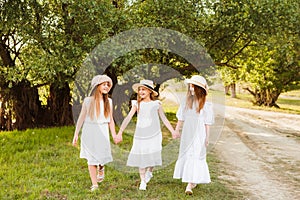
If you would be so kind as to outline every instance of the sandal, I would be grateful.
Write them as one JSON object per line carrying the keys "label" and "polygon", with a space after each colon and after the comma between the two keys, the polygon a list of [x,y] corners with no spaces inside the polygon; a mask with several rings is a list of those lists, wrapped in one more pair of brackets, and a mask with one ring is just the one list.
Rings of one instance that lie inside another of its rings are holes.
{"label": "sandal", "polygon": [[185,194],[190,195],[194,194],[193,193],[192,189],[193,189],[198,185],[196,184],[189,183],[186,188],[185,193]]}
{"label": "sandal", "polygon": [[148,171],[146,171],[145,176],[145,182],[148,183],[151,179],[153,176],[152,172]]}
{"label": "sandal", "polygon": [[92,191],[94,191],[98,189],[98,185],[92,185],[90,189]]}
{"label": "sandal", "polygon": [[101,165],[99,165],[97,177],[97,182],[102,182],[104,180],[105,174],[105,168],[103,165],[101,168]]}

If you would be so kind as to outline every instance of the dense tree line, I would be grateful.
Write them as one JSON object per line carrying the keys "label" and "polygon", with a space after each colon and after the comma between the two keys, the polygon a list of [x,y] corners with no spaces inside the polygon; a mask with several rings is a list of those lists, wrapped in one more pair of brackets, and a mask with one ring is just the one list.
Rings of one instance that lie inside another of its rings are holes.
{"label": "dense tree line", "polygon": [[[80,102],[81,98],[74,98],[72,91],[76,75],[80,69],[85,58],[97,45],[109,38],[128,30],[145,27],[160,27],[176,31],[192,38],[205,48],[214,61],[221,75],[225,86],[233,87],[237,83],[242,83],[245,89],[252,94],[256,105],[277,106],[276,101],[281,93],[298,87],[300,79],[300,31],[300,7],[299,2],[292,0],[283,1],[263,0],[248,1],[244,0],[215,1],[154,0],[145,1],[139,0],[132,1],[120,0],[1,0],[0,4],[0,120],[1,130],[23,129],[35,127],[71,125],[74,121],[72,114],[72,104]],[[120,76],[124,75],[126,81],[126,73],[136,66],[145,63],[158,63],[169,66],[186,76],[197,70],[182,57],[160,49],[141,49],[122,56],[114,60],[104,72],[111,76],[116,84]],[[123,88],[115,88],[120,94],[127,89]],[[161,83],[167,80],[160,80],[157,76],[157,82]],[[167,78],[174,78],[166,75]]]}

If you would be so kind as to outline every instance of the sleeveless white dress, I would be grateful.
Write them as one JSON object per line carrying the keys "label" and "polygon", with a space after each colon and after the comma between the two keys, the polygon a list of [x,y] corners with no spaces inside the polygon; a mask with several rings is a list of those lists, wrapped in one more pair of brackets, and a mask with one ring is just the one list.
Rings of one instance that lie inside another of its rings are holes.
{"label": "sleeveless white dress", "polygon": [[205,124],[210,125],[214,124],[214,118],[212,106],[212,103],[208,102],[205,103],[203,108],[198,114],[195,108],[191,109],[185,109],[185,101],[180,106],[178,110],[176,115],[179,120],[184,121],[181,138],[180,145],[178,160],[176,162],[173,178],[178,179],[182,179],[182,182],[199,184],[200,183],[210,183],[211,181],[210,177],[209,170],[206,160],[206,150],[205,141],[206,135],[205,128]]}
{"label": "sleeveless white dress", "polygon": [[[158,166],[162,165],[161,151],[162,149],[162,135],[159,117],[158,111],[160,106],[160,101],[156,100],[157,101],[143,102],[140,103],[140,108],[137,115],[137,120],[136,127],[133,140],[133,144],[127,160],[127,166],[135,167],[144,168],[152,166]],[[132,106],[138,107],[137,101],[133,99]]]}
{"label": "sleeveless white dress", "polygon": [[[83,125],[82,132],[81,141],[80,158],[84,158],[87,159],[88,165],[103,165],[112,161],[113,160],[111,152],[108,123],[111,121],[110,117],[105,118],[104,113],[104,102],[100,100],[100,115],[97,119],[95,115],[93,120],[87,115]],[[92,97],[88,97],[84,99],[83,106],[86,106],[88,109]],[[112,106],[112,101],[113,100],[109,99],[110,106]]]}

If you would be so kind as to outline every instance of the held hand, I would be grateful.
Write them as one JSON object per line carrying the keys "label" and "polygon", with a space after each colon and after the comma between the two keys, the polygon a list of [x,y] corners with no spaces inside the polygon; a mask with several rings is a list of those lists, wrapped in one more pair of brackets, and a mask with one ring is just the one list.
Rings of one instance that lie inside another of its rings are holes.
{"label": "held hand", "polygon": [[113,136],[114,143],[117,144],[118,142],[117,135]]}
{"label": "held hand", "polygon": [[72,145],[75,146],[77,145],[78,137],[79,136],[75,134],[73,138]]}
{"label": "held hand", "polygon": [[118,143],[123,141],[122,134],[118,134],[117,136],[118,140]]}
{"label": "held hand", "polygon": [[205,146],[207,147],[209,144],[209,139],[207,137],[205,140]]}
{"label": "held hand", "polygon": [[114,139],[115,144],[117,144],[121,142],[122,140],[122,134],[118,133]]}
{"label": "held hand", "polygon": [[180,138],[180,135],[179,130],[175,130],[172,134],[172,138],[175,139]]}

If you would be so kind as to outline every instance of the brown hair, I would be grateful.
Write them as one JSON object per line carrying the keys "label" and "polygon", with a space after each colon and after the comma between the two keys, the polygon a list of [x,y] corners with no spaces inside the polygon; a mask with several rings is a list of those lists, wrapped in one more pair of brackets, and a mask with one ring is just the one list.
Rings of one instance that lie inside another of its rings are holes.
{"label": "brown hair", "polygon": [[196,112],[199,113],[200,113],[200,111],[203,107],[205,103],[206,99],[206,94],[207,96],[206,90],[203,88],[193,84],[191,85],[194,85],[194,94],[193,96],[190,90],[188,85],[188,88],[186,104],[186,108],[192,109],[194,103],[196,106]]}
{"label": "brown hair", "polygon": [[97,118],[99,117],[100,113],[100,104],[101,94],[102,96],[102,97],[104,105],[104,116],[107,118],[110,114],[110,106],[108,98],[108,94],[103,94],[101,93],[99,85],[98,85],[94,91],[93,90],[92,97],[93,97],[90,104],[90,108],[88,112],[89,115],[92,120],[93,120],[95,113],[94,115],[95,109],[92,108],[96,108],[96,114]]}
{"label": "brown hair", "polygon": [[[140,103],[142,100],[142,99],[137,92],[137,101],[138,105],[137,112],[139,112],[140,107]],[[151,92],[150,95],[150,99],[152,100],[156,100],[157,99],[157,95],[156,97],[155,95],[151,90],[146,87],[144,88],[146,88]],[[139,86],[142,87],[144,86]]]}

